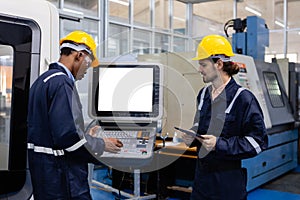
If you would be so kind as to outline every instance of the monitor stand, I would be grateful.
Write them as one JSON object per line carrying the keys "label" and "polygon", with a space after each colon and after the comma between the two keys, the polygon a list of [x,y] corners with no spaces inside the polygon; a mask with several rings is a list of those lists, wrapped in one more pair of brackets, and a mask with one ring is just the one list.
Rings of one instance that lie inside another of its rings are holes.
{"label": "monitor stand", "polygon": [[[133,200],[134,199],[139,200],[154,199],[156,198],[156,194],[153,194],[145,196],[140,196],[140,171],[139,169],[135,169],[134,172],[134,194],[132,194],[122,191],[117,190],[119,189],[114,188],[111,186],[100,182],[95,180],[91,180],[91,184],[93,184],[105,189],[107,191],[117,193],[117,194],[120,193],[120,195]],[[92,171],[90,171],[90,174],[92,174]],[[90,167],[92,166],[91,164]]]}

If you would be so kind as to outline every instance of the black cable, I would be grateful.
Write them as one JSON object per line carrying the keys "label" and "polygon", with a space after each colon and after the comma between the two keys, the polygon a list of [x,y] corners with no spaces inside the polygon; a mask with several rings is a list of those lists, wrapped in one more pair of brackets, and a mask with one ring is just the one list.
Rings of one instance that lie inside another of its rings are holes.
{"label": "black cable", "polygon": [[233,24],[233,20],[230,20],[226,22],[224,26],[224,30],[226,35],[228,35],[227,32],[228,27],[232,26]]}
{"label": "black cable", "polygon": [[247,26],[247,18],[243,19],[241,22],[241,27],[242,25],[241,29],[241,32],[244,32]]}
{"label": "black cable", "polygon": [[115,200],[121,200],[122,199],[121,192],[121,187],[125,177],[125,173],[124,171],[120,182],[120,183],[118,187],[118,196],[115,197]]}
{"label": "black cable", "polygon": [[229,37],[228,33],[228,29],[229,27],[233,27],[234,25],[234,19],[230,19],[232,20],[228,20],[224,25],[224,31],[227,37]]}

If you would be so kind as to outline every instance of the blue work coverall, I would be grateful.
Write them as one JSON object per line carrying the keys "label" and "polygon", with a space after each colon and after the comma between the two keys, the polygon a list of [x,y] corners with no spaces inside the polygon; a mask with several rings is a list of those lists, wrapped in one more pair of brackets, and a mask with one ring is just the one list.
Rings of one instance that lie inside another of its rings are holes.
{"label": "blue work coverall", "polygon": [[262,111],[258,102],[254,95],[248,89],[242,90],[237,95],[237,92],[240,87],[232,77],[221,94],[212,101],[211,96],[212,87],[208,86],[202,98],[203,88],[199,93],[197,99],[198,104],[193,127],[191,129],[201,134],[206,134],[215,135],[217,139],[215,150],[209,151],[202,147],[200,142],[195,139],[192,145],[197,145],[198,156],[195,173],[193,189],[190,199],[199,200],[205,199],[232,200],[238,200],[247,199],[246,185],[247,181],[247,174],[246,169],[241,167],[241,160],[255,156],[267,148],[268,142]]}
{"label": "blue work coverall", "polygon": [[29,168],[33,185],[34,199],[39,200],[53,199],[57,200],[78,199],[82,200],[91,198],[88,180],[88,163],[99,163],[96,157],[102,155],[104,148],[104,141],[99,138],[94,138],[89,135],[84,133],[84,122],[82,112],[82,108],[74,82],[70,77],[70,72],[57,63],[54,63],[49,66],[49,70],[44,73],[35,81],[30,90],[28,113],[28,154]]}

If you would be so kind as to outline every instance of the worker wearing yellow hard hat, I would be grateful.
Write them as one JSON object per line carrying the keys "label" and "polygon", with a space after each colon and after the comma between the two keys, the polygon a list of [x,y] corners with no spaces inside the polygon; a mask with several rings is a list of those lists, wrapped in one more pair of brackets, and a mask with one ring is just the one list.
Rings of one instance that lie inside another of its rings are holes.
{"label": "worker wearing yellow hard hat", "polygon": [[[93,60],[91,64],[92,67],[98,66],[99,65],[99,61],[97,57],[96,50],[97,47],[95,42],[91,35],[87,34],[86,32],[80,31],[73,31],[66,36],[60,40],[60,45],[61,50],[63,47],[69,47],[73,48],[78,51],[84,50],[86,51],[92,56]],[[70,45],[69,46],[66,44],[74,44],[74,46]]]}
{"label": "worker wearing yellow hard hat", "polygon": [[93,66],[97,66],[99,62],[96,55],[96,45],[92,37],[87,33],[80,31],[75,31],[60,40],[60,56],[59,61],[49,64],[49,70],[40,75],[30,88],[28,107],[28,136],[27,140],[29,169],[32,181],[34,200],[55,199],[91,199],[90,189],[88,181],[88,163],[100,164],[98,159],[104,151],[115,153],[119,152],[123,144],[115,138],[96,138],[95,135],[99,127],[95,126],[85,131],[83,116],[82,107],[76,87],[75,81],[83,78],[88,67]]}
{"label": "worker wearing yellow hard hat", "polygon": [[198,72],[202,75],[203,82],[208,84],[200,90],[197,99],[197,108],[193,126],[190,129],[196,133],[194,137],[183,133],[183,141],[189,146],[196,146],[198,155],[191,197],[192,200],[205,199],[214,199],[247,200],[247,194],[246,188],[247,172],[241,165],[241,160],[255,156],[267,148],[268,140],[262,110],[256,98],[252,92],[242,87],[234,80],[233,76],[239,72],[239,67],[232,59],[233,53],[231,45],[225,37],[218,35],[206,35],[198,45],[196,57],[192,60],[197,60],[199,64]]}
{"label": "worker wearing yellow hard hat", "polygon": [[227,39],[222,36],[218,35],[209,35],[205,37],[204,37],[200,43],[199,44],[197,50],[197,55],[191,60],[201,60],[209,57],[215,55],[224,55],[228,57],[230,57],[234,56],[231,45]]}

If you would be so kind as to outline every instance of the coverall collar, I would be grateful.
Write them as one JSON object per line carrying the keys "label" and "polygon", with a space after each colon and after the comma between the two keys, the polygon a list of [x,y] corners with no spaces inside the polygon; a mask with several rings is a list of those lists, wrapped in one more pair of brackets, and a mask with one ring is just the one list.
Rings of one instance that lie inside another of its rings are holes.
{"label": "coverall collar", "polygon": [[[232,94],[231,89],[236,83],[236,80],[235,82],[234,78],[231,77],[229,81],[226,85],[224,89],[221,93],[217,98],[213,100],[214,102],[218,102],[221,99],[226,100],[230,95],[235,95],[233,94]],[[208,88],[210,93],[211,94],[212,90],[212,85]],[[210,98],[212,101],[211,97],[211,95],[207,95],[209,96],[205,96],[205,98]]]}
{"label": "coverall collar", "polygon": [[55,62],[60,66],[66,71],[69,78],[74,82],[75,82],[75,79],[70,70],[63,64],[59,62]]}

